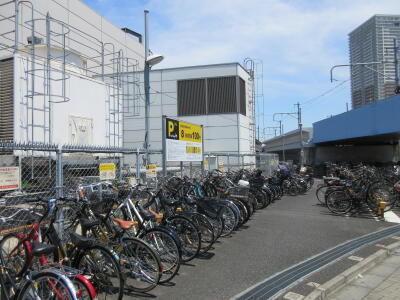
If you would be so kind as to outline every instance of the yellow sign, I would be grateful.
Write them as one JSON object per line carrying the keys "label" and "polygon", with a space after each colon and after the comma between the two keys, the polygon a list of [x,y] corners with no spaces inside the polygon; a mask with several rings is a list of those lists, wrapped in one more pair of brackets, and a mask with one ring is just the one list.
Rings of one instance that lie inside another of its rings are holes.
{"label": "yellow sign", "polygon": [[191,142],[202,143],[202,127],[198,125],[193,124],[175,120],[171,119],[166,119],[166,135],[167,139],[171,139]]}
{"label": "yellow sign", "polygon": [[115,179],[116,175],[116,165],[113,163],[102,163],[100,164],[99,165],[99,170],[100,180],[106,180]]}
{"label": "yellow sign", "polygon": [[151,165],[147,165],[146,168],[146,178],[156,178],[157,176],[157,165],[153,164]]}
{"label": "yellow sign", "polygon": [[202,141],[202,130],[201,126],[188,123],[179,121],[179,140],[201,143]]}
{"label": "yellow sign", "polygon": [[202,140],[203,142],[202,130],[202,126],[197,125],[185,122],[175,120],[167,118],[165,131],[166,143],[167,161],[202,161],[203,149]]}

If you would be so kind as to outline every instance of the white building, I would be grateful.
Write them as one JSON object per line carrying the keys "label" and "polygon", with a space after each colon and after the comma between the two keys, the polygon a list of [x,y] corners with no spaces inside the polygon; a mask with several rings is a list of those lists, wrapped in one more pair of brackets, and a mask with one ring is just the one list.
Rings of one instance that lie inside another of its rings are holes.
{"label": "white building", "polygon": [[[204,126],[204,152],[221,152],[254,153],[255,149],[255,135],[253,79],[250,73],[237,63],[194,66],[153,70],[150,73],[150,149],[162,149],[162,116],[180,120]],[[124,147],[142,147],[145,136],[145,128],[144,89],[141,93],[142,100],[136,115],[124,118]],[[143,79],[143,72],[139,77]]]}
{"label": "white building", "polygon": [[[141,36],[129,30],[124,31],[112,24],[80,1],[76,0],[63,1],[47,0],[15,1],[0,0],[0,140],[4,139],[22,142],[39,142],[122,146],[123,106],[135,109],[138,104],[138,80],[135,75],[144,66],[144,47],[141,42]],[[121,73],[131,72],[131,76],[125,76],[123,81]],[[107,83],[102,79],[109,74],[114,74],[107,77]]]}

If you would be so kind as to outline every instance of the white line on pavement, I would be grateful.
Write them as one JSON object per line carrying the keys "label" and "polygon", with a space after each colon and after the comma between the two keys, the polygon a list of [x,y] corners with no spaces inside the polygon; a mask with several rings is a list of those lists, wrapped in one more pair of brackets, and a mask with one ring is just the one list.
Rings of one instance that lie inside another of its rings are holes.
{"label": "white line on pavement", "polygon": [[388,211],[384,213],[384,217],[385,221],[395,223],[400,223],[400,218],[397,214],[392,211]]}

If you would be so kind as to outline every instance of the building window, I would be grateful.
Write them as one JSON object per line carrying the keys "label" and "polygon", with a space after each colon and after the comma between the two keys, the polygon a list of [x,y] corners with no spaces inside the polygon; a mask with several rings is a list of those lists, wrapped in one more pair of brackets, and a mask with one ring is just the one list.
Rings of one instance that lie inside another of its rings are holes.
{"label": "building window", "polygon": [[228,76],[226,77],[217,77],[200,79],[182,80],[178,80],[177,88],[178,116],[204,115],[211,114],[242,113],[241,114],[246,115],[246,90],[245,81],[237,76]]}
{"label": "building window", "polygon": [[394,25],[396,27],[400,27],[400,22],[395,22]]}

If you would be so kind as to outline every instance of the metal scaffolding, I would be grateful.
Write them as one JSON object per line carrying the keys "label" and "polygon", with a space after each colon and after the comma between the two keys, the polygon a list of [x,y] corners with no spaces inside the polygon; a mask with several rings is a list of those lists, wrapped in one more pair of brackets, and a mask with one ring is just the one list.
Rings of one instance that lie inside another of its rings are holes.
{"label": "metal scaffolding", "polygon": [[23,99],[13,99],[25,108],[26,116],[26,121],[23,127],[28,142],[41,142],[52,143],[52,110],[54,106],[71,100],[67,87],[71,76],[82,76],[96,80],[101,80],[107,85],[109,93],[106,102],[107,115],[105,116],[107,131],[106,138],[109,146],[122,146],[122,129],[124,116],[138,115],[140,107],[138,70],[139,66],[138,60],[127,56],[124,51],[111,42],[105,41],[103,35],[101,39],[89,34],[81,29],[54,18],[49,13],[45,14],[34,7],[33,2],[26,0],[14,0],[0,4],[0,56],[11,56],[18,54],[24,57],[26,88],[27,93],[23,95]]}

